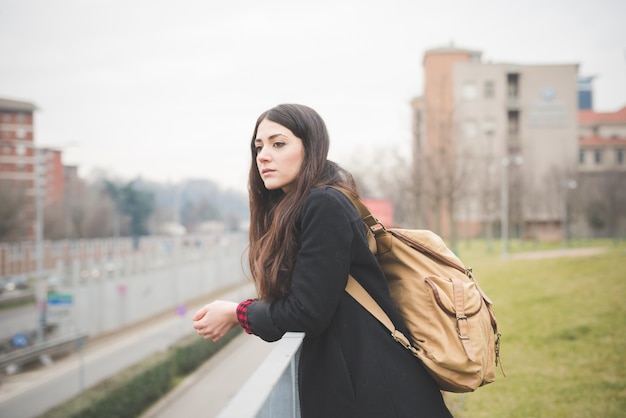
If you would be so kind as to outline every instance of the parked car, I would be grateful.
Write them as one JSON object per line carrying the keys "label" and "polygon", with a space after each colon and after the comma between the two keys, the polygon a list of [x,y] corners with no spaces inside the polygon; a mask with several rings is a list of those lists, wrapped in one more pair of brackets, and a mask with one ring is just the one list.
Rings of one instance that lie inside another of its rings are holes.
{"label": "parked car", "polygon": [[0,293],[5,293],[10,292],[16,290],[21,290],[29,288],[27,281],[21,277],[14,276],[12,277],[8,277],[2,280],[0,287]]}

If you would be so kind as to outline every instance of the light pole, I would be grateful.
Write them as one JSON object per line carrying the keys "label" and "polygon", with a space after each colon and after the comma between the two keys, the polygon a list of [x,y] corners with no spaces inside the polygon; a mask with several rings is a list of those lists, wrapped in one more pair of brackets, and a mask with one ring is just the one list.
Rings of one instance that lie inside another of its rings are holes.
{"label": "light pole", "polygon": [[[72,169],[68,167],[76,167],[63,164],[64,170],[64,196],[63,201],[64,209],[65,237],[68,241],[74,238],[75,233],[72,220],[72,214],[77,184],[77,175],[76,168]],[[63,159],[65,160],[66,156],[65,154],[66,150],[72,147],[77,147],[79,143],[72,141],[56,147],[56,149],[60,149],[63,153]]]}
{"label": "light pole", "polygon": [[502,251],[501,255],[504,259],[508,257],[509,249],[509,238],[508,234],[509,230],[509,190],[510,186],[509,181],[509,167],[512,163],[519,166],[523,163],[523,157],[519,155],[512,157],[504,157],[501,161],[502,166],[501,187],[501,235]]}
{"label": "light pole", "polygon": [[575,190],[579,186],[576,180],[571,179],[566,182],[565,187],[565,192],[563,198],[563,210],[562,233],[562,238],[563,246],[567,247],[569,243],[569,196],[571,191]]}
{"label": "light pole", "polygon": [[36,292],[38,315],[36,331],[36,338],[37,342],[43,342],[43,330],[46,319],[46,300],[47,296],[44,288],[43,273],[43,238],[44,216],[44,188],[45,184],[42,156],[42,150],[39,148],[35,148],[35,189],[36,211],[35,237],[36,251],[36,281],[37,285]]}
{"label": "light pole", "polygon": [[497,163],[490,162],[488,166],[487,187],[485,196],[487,203],[487,216],[486,229],[487,249],[490,254],[493,252],[493,225],[494,221],[496,204],[495,205],[496,194],[490,181],[493,176],[497,175]]}

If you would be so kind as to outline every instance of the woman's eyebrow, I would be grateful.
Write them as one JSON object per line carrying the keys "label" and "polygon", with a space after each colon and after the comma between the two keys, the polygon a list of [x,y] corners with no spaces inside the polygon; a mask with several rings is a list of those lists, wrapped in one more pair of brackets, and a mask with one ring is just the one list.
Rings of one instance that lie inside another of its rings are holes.
{"label": "woman's eyebrow", "polygon": [[[281,133],[278,133],[271,135],[266,139],[271,140],[272,140],[280,136],[287,138],[287,137],[285,134]],[[262,140],[261,138],[257,138],[253,141],[256,142],[262,142]]]}

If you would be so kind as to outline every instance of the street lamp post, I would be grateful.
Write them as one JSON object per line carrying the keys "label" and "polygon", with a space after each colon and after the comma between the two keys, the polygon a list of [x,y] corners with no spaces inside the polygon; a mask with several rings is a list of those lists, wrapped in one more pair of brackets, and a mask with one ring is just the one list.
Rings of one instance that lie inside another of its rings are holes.
{"label": "street lamp post", "polygon": [[35,237],[36,251],[36,298],[38,313],[36,332],[36,338],[37,342],[43,342],[43,330],[46,319],[46,294],[44,286],[43,273],[43,238],[44,216],[44,176],[42,150],[35,147],[35,189],[36,211]]}
{"label": "street lamp post", "polygon": [[510,187],[509,180],[509,167],[512,163],[519,166],[523,163],[523,157],[519,155],[512,157],[504,157],[501,161],[502,166],[501,187],[501,239],[502,249],[501,255],[503,258],[507,258],[509,253],[509,192]]}
{"label": "street lamp post", "polygon": [[567,181],[565,185],[565,192],[563,198],[563,208],[562,235],[562,242],[564,247],[567,247],[569,244],[569,238],[570,233],[569,228],[570,217],[569,210],[569,197],[571,192],[575,190],[578,186],[577,181],[572,179]]}

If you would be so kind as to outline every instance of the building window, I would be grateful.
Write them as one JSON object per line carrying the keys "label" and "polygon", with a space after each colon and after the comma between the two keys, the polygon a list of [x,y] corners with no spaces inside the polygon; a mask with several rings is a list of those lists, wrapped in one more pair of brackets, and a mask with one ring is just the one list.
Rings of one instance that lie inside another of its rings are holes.
{"label": "building window", "polygon": [[584,164],[585,160],[585,152],[584,150],[580,150],[579,153],[579,164]]}
{"label": "building window", "polygon": [[597,166],[598,165],[602,163],[602,154],[601,150],[597,149],[594,152],[594,160]]}
{"label": "building window", "polygon": [[617,149],[616,152],[616,161],[618,165],[622,165],[624,162],[624,150],[622,149]]}
{"label": "building window", "polygon": [[473,121],[469,120],[464,123],[464,130],[465,136],[467,139],[471,139],[475,138],[477,134],[477,130],[476,123]]}
{"label": "building window", "polygon": [[517,111],[510,111],[507,113],[508,127],[508,131],[509,135],[517,135],[519,132],[519,112]]}
{"label": "building window", "polygon": [[519,74],[511,73],[512,74],[507,74],[507,94],[509,99],[518,99],[519,93]]}
{"label": "building window", "polygon": [[487,99],[493,98],[495,95],[495,91],[494,82],[490,80],[486,80],[484,84],[484,98]]}
{"label": "building window", "polygon": [[462,96],[464,100],[472,100],[476,99],[477,96],[476,85],[474,82],[465,82],[463,86],[462,92]]}
{"label": "building window", "polygon": [[485,135],[490,136],[495,134],[495,121],[491,119],[487,119],[483,121],[483,131]]}
{"label": "building window", "polygon": [[26,153],[26,147],[23,145],[17,145],[15,149],[15,151],[16,155],[20,156],[24,156]]}

